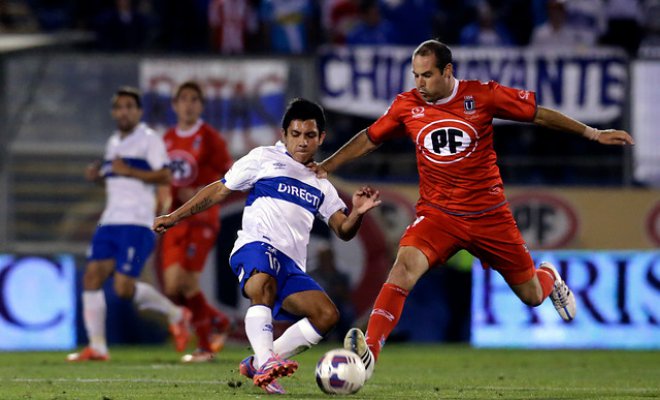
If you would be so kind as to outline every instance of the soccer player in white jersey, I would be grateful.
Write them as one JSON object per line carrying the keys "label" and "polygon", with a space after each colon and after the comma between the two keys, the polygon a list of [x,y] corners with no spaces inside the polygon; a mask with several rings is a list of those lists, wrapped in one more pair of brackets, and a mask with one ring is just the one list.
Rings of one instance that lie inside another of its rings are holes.
{"label": "soccer player in white jersey", "polygon": [[178,350],[182,351],[189,337],[190,312],[186,309],[175,305],[150,285],[137,281],[145,262],[153,250],[155,237],[150,228],[155,214],[155,185],[170,183],[167,153],[162,139],[144,123],[140,123],[142,111],[140,94],[135,88],[121,87],[112,98],[112,115],[118,130],[108,139],[103,163],[93,164],[86,170],[86,179],[105,183],[107,202],[88,252],[88,263],[84,274],[82,299],[84,324],[90,344],[80,352],[67,355],[68,361],[105,361],[109,359],[105,330],[106,303],[102,285],[114,273],[114,290],[119,297],[130,299],[141,309],[150,309],[166,314]]}
{"label": "soccer player in white jersey", "polygon": [[[293,374],[298,366],[297,362],[287,359],[320,342],[323,337],[338,321],[338,310],[323,290],[306,272],[306,252],[314,217],[320,217],[341,240],[349,240],[356,235],[364,214],[380,204],[379,193],[365,186],[352,195],[352,209],[350,213],[329,180],[318,178],[304,165],[311,161],[325,137],[325,117],[321,106],[308,100],[295,99],[288,106],[282,120],[282,141],[273,146],[258,147],[234,163],[223,179],[205,187],[186,203],[170,214],[156,218],[153,227],[156,232],[164,232],[179,221],[222,201],[234,191],[249,191],[243,215],[242,226],[230,257],[230,264],[240,283],[243,295],[250,299],[251,305],[245,316],[245,329],[254,353],[239,364],[240,372],[268,393],[285,393],[277,378]],[[289,319],[297,322],[288,328],[276,341],[273,337],[272,319]]]}

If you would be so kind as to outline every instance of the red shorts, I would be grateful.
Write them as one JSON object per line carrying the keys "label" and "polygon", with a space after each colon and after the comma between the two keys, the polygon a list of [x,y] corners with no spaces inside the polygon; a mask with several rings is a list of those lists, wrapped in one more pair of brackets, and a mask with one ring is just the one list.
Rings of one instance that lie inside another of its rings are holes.
{"label": "red shorts", "polygon": [[464,249],[481,260],[483,267],[490,266],[501,274],[509,285],[515,285],[527,282],[535,276],[535,267],[524,240],[508,207],[504,206],[485,213],[473,216],[459,216],[451,215],[427,206],[418,208],[418,218],[407,228],[400,241],[400,246],[413,246],[425,254],[431,267],[443,264],[459,250]]}
{"label": "red shorts", "polygon": [[167,230],[163,237],[161,242],[162,268],[165,269],[170,266],[177,263],[185,270],[193,272],[200,272],[203,270],[208,254],[214,246],[217,238],[218,230],[206,224],[192,223],[184,221]]}

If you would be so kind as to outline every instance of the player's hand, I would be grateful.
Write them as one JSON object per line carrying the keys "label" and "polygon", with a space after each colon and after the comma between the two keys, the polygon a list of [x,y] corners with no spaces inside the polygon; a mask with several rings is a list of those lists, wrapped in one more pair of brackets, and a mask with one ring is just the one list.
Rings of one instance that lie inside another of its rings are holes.
{"label": "player's hand", "polygon": [[314,161],[311,161],[306,164],[306,167],[310,169],[315,173],[318,178],[322,179],[326,179],[328,175],[328,171],[324,169],[320,162],[318,163]]}
{"label": "player's hand", "polygon": [[353,207],[355,211],[362,215],[374,208],[380,205],[382,202],[379,198],[380,194],[379,191],[375,190],[368,186],[364,186],[358,190],[354,193],[352,199]]}
{"label": "player's hand", "polygon": [[91,163],[86,167],[85,172],[85,179],[92,182],[98,181],[101,177],[100,172],[102,162],[97,160]]}
{"label": "player's hand", "polygon": [[111,165],[112,172],[116,174],[116,175],[125,176],[129,176],[131,171],[131,167],[127,164],[120,158],[115,158],[112,162],[112,167]]}
{"label": "player's hand", "polygon": [[634,141],[630,134],[625,131],[621,130],[607,129],[609,130],[599,130],[599,135],[597,141],[602,144],[613,145],[634,145]]}
{"label": "player's hand", "polygon": [[166,214],[155,218],[152,228],[153,231],[160,234],[164,233],[168,229],[176,224],[177,222],[174,217],[170,214]]}

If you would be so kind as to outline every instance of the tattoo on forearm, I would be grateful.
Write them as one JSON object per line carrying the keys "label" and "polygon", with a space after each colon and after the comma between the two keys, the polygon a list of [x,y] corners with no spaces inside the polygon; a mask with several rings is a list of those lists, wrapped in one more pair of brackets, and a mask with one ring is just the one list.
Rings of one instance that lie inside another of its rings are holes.
{"label": "tattoo on forearm", "polygon": [[190,215],[193,215],[205,210],[206,209],[211,205],[212,201],[209,197],[205,197],[197,204],[193,205],[190,210]]}

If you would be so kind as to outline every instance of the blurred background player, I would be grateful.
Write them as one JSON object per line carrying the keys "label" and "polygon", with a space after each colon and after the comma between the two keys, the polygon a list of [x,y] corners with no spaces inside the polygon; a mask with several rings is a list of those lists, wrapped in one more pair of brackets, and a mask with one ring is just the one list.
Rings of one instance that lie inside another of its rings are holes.
{"label": "blurred background player", "polygon": [[[325,118],[322,108],[315,103],[302,99],[296,99],[289,104],[282,120],[282,141],[273,146],[258,147],[236,162],[221,181],[216,182],[199,191],[192,199],[172,213],[155,219],[154,231],[163,232],[177,223],[222,201],[234,191],[249,191],[240,231],[230,258],[230,264],[240,283],[243,295],[251,300],[251,305],[245,314],[245,330],[254,353],[241,362],[239,371],[268,393],[285,393],[276,379],[294,373],[299,364],[287,359],[318,343],[335,325],[339,318],[337,309],[326,293],[306,272],[307,247],[314,218],[318,215],[341,240],[349,240],[356,235],[364,214],[380,204],[379,193],[364,187],[354,193],[352,198],[353,208],[347,216],[346,206],[330,182],[316,177],[304,164],[310,162],[325,138]],[[286,319],[296,321],[277,340],[273,341],[273,319]]]}
{"label": "blurred background player", "polygon": [[117,131],[108,139],[103,163],[92,164],[86,171],[86,178],[91,181],[105,181],[107,202],[88,252],[88,263],[84,274],[82,299],[84,324],[90,344],[80,352],[67,355],[68,361],[104,361],[109,359],[105,329],[106,303],[102,285],[110,276],[114,275],[114,290],[119,297],[132,300],[141,309],[150,309],[166,314],[178,350],[184,348],[189,336],[190,311],[175,305],[150,285],[136,280],[154,247],[155,237],[150,227],[154,217],[156,204],[155,185],[169,183],[171,174],[168,165],[168,158],[163,141],[156,133],[141,122],[142,106],[139,92],[134,88],[122,87],[112,97],[112,118],[116,121]]}
{"label": "blurred background player", "polygon": [[551,263],[543,262],[536,268],[507,203],[493,145],[493,118],[535,123],[544,127],[574,133],[603,144],[616,145],[632,144],[633,140],[627,132],[618,130],[597,130],[554,110],[539,106],[534,92],[505,87],[496,82],[460,81],[453,76],[452,55],[450,48],[435,39],[421,43],[413,52],[412,67],[416,88],[397,96],[386,113],[366,129],[362,130],[334,154],[317,166],[311,166],[322,176],[337,169],[340,165],[373,151],[385,140],[408,136],[416,143],[420,198],[416,204],[417,218],[405,231],[400,241],[396,260],[375,302],[368,324],[366,339],[360,330],[352,329],[347,333],[344,346],[362,356],[369,378],[382,347],[399,320],[408,294],[422,276],[432,267],[443,264],[459,250],[465,249],[502,275],[509,286],[522,302],[530,306],[538,306],[549,296],[562,319],[569,321],[575,317],[575,298]]}
{"label": "blurred background player", "polygon": [[[199,279],[209,253],[215,244],[220,226],[218,204],[187,219],[171,229],[163,236],[161,251],[165,294],[176,302],[180,302],[192,312],[192,324],[198,339],[197,350],[192,354],[184,356],[183,361],[190,362],[200,362],[213,360],[213,354],[222,348],[226,334],[230,326],[229,318],[208,303],[199,285]],[[174,94],[172,105],[177,117],[177,125],[166,132],[164,139],[170,161],[172,173],[171,190],[172,210],[181,206],[203,187],[221,178],[231,166],[232,160],[224,140],[217,131],[201,119],[204,106],[204,96],[199,83],[188,81],[178,86]]]}

